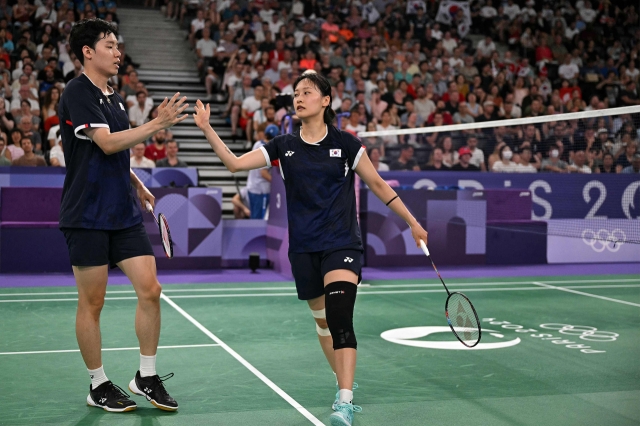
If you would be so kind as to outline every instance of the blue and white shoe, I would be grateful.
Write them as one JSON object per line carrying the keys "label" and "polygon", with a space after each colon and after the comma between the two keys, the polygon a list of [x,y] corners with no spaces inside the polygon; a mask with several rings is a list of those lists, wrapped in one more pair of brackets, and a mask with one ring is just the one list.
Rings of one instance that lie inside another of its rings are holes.
{"label": "blue and white shoe", "polygon": [[[339,403],[339,386],[337,383],[336,386],[337,391],[335,397],[334,403],[332,405],[332,410],[336,412],[336,408]],[[355,391],[357,388],[358,390],[358,384],[354,382],[352,387],[352,391]]]}
{"label": "blue and white shoe", "polygon": [[352,426],[353,420],[353,412],[361,412],[362,408],[351,403],[344,403],[336,405],[335,412],[331,414],[330,418],[330,422],[331,426]]}

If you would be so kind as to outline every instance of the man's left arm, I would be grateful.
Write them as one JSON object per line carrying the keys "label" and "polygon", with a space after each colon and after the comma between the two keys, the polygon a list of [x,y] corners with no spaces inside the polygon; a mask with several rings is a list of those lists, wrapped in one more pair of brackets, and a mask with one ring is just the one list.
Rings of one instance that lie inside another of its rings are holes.
{"label": "man's left arm", "polygon": [[145,201],[147,201],[151,204],[152,208],[155,207],[155,198],[146,187],[134,172],[130,168],[130,181],[132,186],[136,189],[137,195],[140,201],[141,208],[146,211]]}

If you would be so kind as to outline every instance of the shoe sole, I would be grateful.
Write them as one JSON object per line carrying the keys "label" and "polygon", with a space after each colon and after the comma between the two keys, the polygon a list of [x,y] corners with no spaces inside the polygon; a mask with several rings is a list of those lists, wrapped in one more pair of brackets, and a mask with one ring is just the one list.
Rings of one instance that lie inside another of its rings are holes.
{"label": "shoe sole", "polygon": [[331,417],[330,415],[330,422],[331,426],[351,426],[351,423],[350,423],[343,418],[339,416],[332,415]]}
{"label": "shoe sole", "polygon": [[101,408],[109,412],[127,412],[136,410],[137,406],[138,405],[129,406],[123,409],[116,409],[100,405],[95,403],[92,399],[90,395],[88,395],[87,398],[87,405],[89,406]]}
{"label": "shoe sole", "polygon": [[139,390],[135,382],[135,379],[132,379],[129,385],[129,390],[133,393],[137,395],[145,397],[149,402],[157,408],[165,411],[169,411],[173,412],[178,410],[178,407],[172,407],[168,406],[158,403],[143,392]]}

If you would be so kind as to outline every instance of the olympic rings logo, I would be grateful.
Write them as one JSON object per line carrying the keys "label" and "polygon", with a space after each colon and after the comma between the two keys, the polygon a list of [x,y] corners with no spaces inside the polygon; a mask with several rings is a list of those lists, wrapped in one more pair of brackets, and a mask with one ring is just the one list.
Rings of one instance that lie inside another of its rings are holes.
{"label": "olympic rings logo", "polygon": [[576,336],[583,340],[598,342],[609,342],[616,341],[619,334],[617,333],[599,330],[595,327],[578,325],[571,325],[565,324],[552,323],[548,324],[541,324],[540,327],[544,329],[553,330],[557,331],[561,334],[572,336]]}
{"label": "olympic rings logo", "polygon": [[582,230],[582,239],[584,243],[592,248],[595,252],[602,253],[605,249],[611,252],[617,252],[626,241],[626,234],[620,229],[617,228],[610,232],[605,229],[601,229],[596,232],[596,231],[589,229]]}

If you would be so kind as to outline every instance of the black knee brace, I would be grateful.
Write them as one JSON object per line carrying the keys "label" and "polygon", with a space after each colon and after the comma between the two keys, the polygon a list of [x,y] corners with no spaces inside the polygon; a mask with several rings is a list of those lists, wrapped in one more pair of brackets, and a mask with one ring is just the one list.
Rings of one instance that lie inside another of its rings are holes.
{"label": "black knee brace", "polygon": [[334,350],[346,348],[350,348],[357,349],[357,343],[353,327],[353,314],[357,290],[357,286],[352,283],[344,281],[338,281],[325,286],[325,298],[326,318],[329,329],[333,338],[333,346]]}

